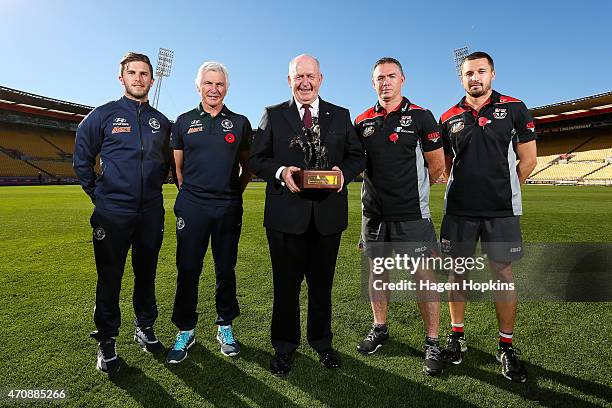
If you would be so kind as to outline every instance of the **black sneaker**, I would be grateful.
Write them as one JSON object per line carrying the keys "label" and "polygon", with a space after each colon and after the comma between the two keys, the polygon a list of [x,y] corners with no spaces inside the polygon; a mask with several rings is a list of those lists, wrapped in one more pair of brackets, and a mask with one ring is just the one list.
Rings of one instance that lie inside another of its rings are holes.
{"label": "black sneaker", "polygon": [[120,370],[120,366],[115,346],[116,343],[114,338],[109,338],[98,343],[98,348],[96,369],[109,375],[115,374]]}
{"label": "black sneaker", "polygon": [[147,352],[156,354],[160,354],[165,352],[165,348],[156,336],[152,327],[139,327],[135,327],[134,340],[140,345],[143,350]]}
{"label": "black sneaker", "polygon": [[423,366],[423,371],[428,375],[434,376],[442,373],[444,363],[442,359],[442,354],[441,350],[439,346],[429,345],[425,345],[424,349],[425,355]]}
{"label": "black sneaker", "polygon": [[527,381],[527,371],[519,360],[520,350],[512,347],[503,347],[505,348],[498,347],[496,358],[502,365],[502,375],[506,378],[514,382],[523,383]]}
{"label": "black sneaker", "polygon": [[383,344],[389,337],[389,333],[388,328],[384,331],[379,327],[373,325],[370,331],[366,337],[358,344],[357,349],[361,354],[368,355],[375,353]]}
{"label": "black sneaker", "polygon": [[447,342],[446,346],[442,352],[442,358],[445,363],[459,365],[462,361],[462,357],[463,353],[467,352],[467,343],[465,337],[455,337],[452,333],[447,335]]}

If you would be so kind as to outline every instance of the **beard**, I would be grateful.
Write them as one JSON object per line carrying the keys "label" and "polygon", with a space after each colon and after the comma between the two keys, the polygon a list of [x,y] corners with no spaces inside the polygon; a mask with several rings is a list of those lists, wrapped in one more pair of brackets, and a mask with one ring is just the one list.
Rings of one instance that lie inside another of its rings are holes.
{"label": "beard", "polygon": [[141,88],[137,88],[132,86],[126,85],[125,87],[126,93],[136,99],[144,99],[146,98],[151,87],[151,86]]}
{"label": "beard", "polygon": [[468,94],[472,97],[477,98],[486,94],[491,88],[491,84],[480,84],[482,85],[478,88],[472,88],[471,86],[466,90]]}

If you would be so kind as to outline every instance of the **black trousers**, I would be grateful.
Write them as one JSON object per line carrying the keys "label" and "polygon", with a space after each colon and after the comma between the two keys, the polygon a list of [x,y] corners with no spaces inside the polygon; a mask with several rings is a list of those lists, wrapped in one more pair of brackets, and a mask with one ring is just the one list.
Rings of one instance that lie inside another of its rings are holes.
{"label": "black trousers", "polygon": [[177,219],[177,242],[176,263],[178,272],[177,285],[172,318],[172,322],[181,330],[190,330],[195,328],[198,318],[197,308],[199,280],[202,271],[204,258],[210,241],[215,266],[216,282],[215,296],[217,317],[215,323],[219,325],[229,325],[240,313],[236,293],[236,281],[235,268],[237,260],[238,244],[241,232],[242,206],[241,201],[229,202],[225,205],[203,205],[192,202],[179,193],[174,208]]}
{"label": "black trousers", "polygon": [[332,314],[332,288],[336,262],[341,237],[341,233],[323,236],[317,231],[313,220],[306,233],[297,235],[282,233],[267,228],[267,235],[272,263],[274,294],[271,334],[272,345],[277,352],[290,353],[300,345],[300,302],[299,298],[302,280],[306,278],[308,289],[308,305],[307,338],[311,347],[320,352],[330,348],[332,344],[331,318]]}
{"label": "black trousers", "polygon": [[96,207],[90,219],[93,230],[93,244],[98,278],[97,280],[94,319],[97,330],[91,336],[99,341],[118,335],[121,322],[119,299],[122,279],[128,250],[132,247],[132,265],[134,276],[133,306],[136,318],[136,325],[144,327],[152,326],[158,315],[155,294],[155,281],[158,256],[163,239],[164,217],[164,208],[160,207],[137,213],[124,213],[107,211]]}

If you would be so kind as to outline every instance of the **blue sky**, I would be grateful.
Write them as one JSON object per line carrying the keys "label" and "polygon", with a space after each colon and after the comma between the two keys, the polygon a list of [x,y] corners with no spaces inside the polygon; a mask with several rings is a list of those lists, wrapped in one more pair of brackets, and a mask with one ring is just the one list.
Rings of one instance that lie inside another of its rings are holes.
{"label": "blue sky", "polygon": [[497,79],[494,86],[498,91],[524,100],[528,106],[537,106],[612,90],[612,25],[608,22],[612,11],[612,1],[555,2],[551,1],[427,2],[400,1],[392,2],[335,1],[283,2],[249,1],[178,1],[174,2],[136,1],[124,2],[0,0],[2,22],[0,26],[0,85],[93,106],[118,98],[123,93],[117,78],[119,60],[127,50],[149,54],[154,65],[159,47],[175,50],[172,77],[164,79],[159,109],[171,119],[195,106],[200,101],[193,82],[196,72],[202,61],[215,60],[225,63],[230,72],[230,86],[226,102],[230,109],[246,115],[256,127],[265,106],[288,100],[291,94],[286,81],[288,60],[304,51],[320,58],[324,80],[321,90],[322,98],[350,109],[353,118],[377,100],[370,81],[372,64],[381,56],[392,56],[402,61],[407,79],[404,92],[413,102],[430,109],[437,117],[463,95],[453,64],[452,49],[467,45],[472,50],[488,51],[496,61]]}

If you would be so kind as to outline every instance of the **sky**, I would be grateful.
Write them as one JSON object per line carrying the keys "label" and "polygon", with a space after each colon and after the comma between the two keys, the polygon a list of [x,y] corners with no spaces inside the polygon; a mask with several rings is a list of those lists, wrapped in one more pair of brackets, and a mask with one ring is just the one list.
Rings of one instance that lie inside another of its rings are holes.
{"label": "sky", "polygon": [[437,118],[464,95],[454,68],[453,49],[465,46],[490,53],[495,61],[497,78],[493,87],[503,94],[522,99],[530,108],[612,90],[612,2],[583,0],[579,2],[533,1],[448,2],[442,1],[277,1],[120,1],[0,0],[0,85],[32,93],[92,106],[97,106],[120,97],[124,92],[117,78],[119,61],[128,50],[148,54],[155,67],[159,47],[175,50],[171,77],[164,78],[158,109],[171,119],[196,106],[199,100],[194,81],[199,66],[205,61],[220,61],[228,67],[230,84],[225,103],[232,111],[246,115],[255,127],[259,123],[264,107],[288,100],[291,94],[287,82],[288,62],[296,55],[307,53],[319,58],[324,79],[320,92],[322,99],[348,108],[353,118],[377,102],[371,81],[373,63],[382,56],[396,57],[402,64],[407,78],[403,92],[412,102],[430,109]]}

